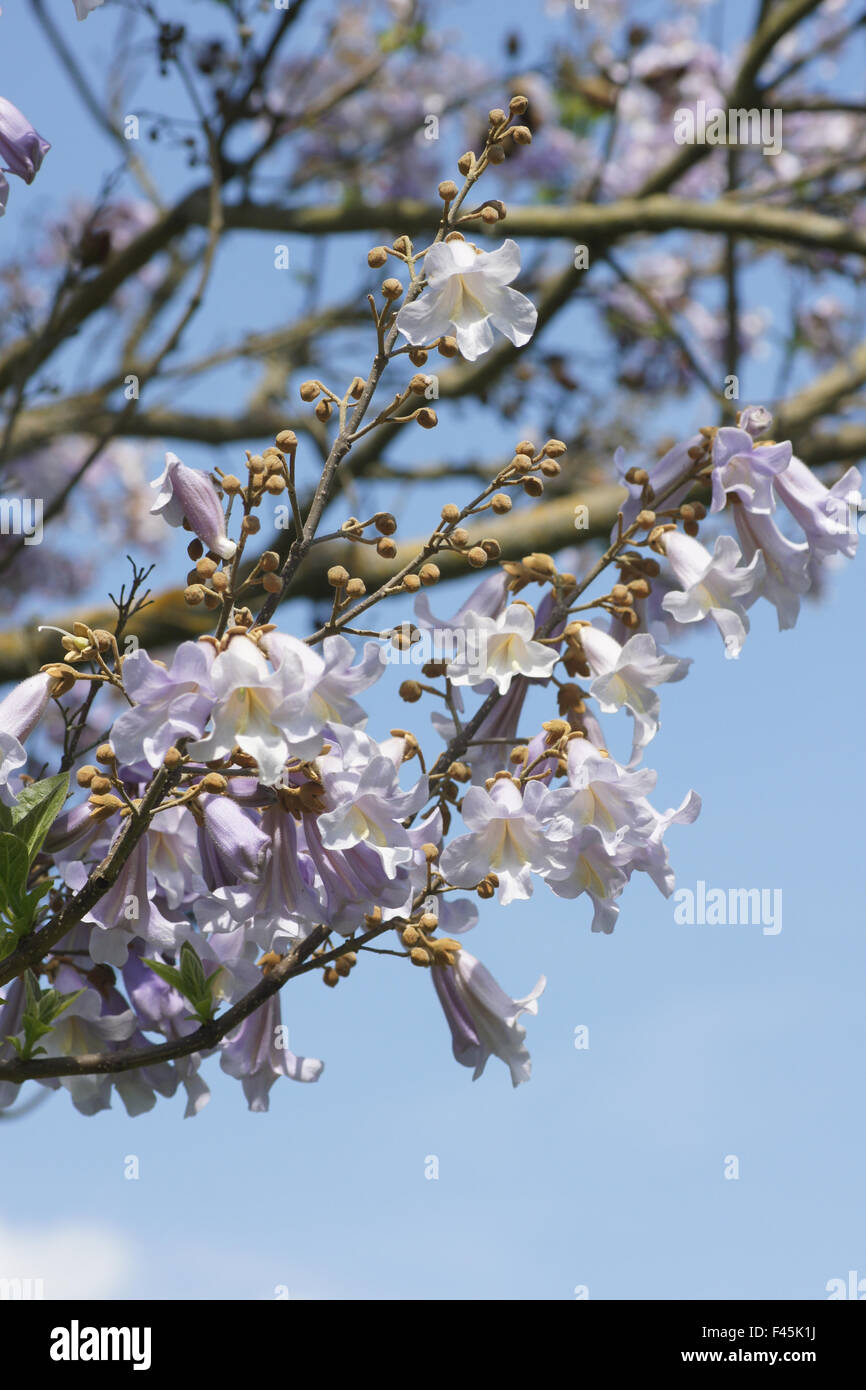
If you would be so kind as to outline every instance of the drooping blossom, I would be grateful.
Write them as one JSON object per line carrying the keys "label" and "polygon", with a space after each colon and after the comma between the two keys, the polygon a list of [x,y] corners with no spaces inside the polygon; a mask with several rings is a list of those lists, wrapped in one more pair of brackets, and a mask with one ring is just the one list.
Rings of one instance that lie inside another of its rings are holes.
{"label": "drooping blossom", "polygon": [[738,564],[743,556],[735,540],[726,534],[717,537],[712,556],[699,541],[678,531],[670,531],[664,535],[665,552],[680,588],[665,595],[662,606],[679,623],[699,622],[708,616],[714,621],[724,640],[726,657],[738,657],[750,627],[745,604],[753,602],[764,576],[765,568],[763,554],[758,550],[746,566]]}
{"label": "drooping blossom", "polygon": [[28,184],[32,183],[45,155],[51,147],[48,141],[44,140],[20,111],[6,98],[0,97],[0,166],[8,173],[14,174]]}
{"label": "drooping blossom", "polygon": [[207,475],[183,464],[175,454],[167,452],[164,472],[150,485],[160,490],[150,510],[153,514],[162,516],[169,525],[180,528],[185,520],[191,529],[207,548],[224,560],[232,559],[238,546],[227,537],[224,513],[215,489]]}
{"label": "drooping blossom", "polygon": [[634,719],[633,762],[659,729],[660,700],[653,687],[666,682],[678,682],[685,677],[691,664],[691,658],[677,658],[658,651],[653,637],[647,633],[636,633],[622,646],[611,636],[592,626],[581,627],[581,644],[593,677],[588,692],[597,700],[602,713],[610,713],[624,707]]}
{"label": "drooping blossom", "polygon": [[790,442],[763,445],[755,443],[751,434],[742,428],[722,427],[715,434],[712,449],[712,494],[711,511],[716,512],[724,508],[729,496],[734,495],[749,512],[768,514],[774,510],[773,481],[790,464],[792,449]]}
{"label": "drooping blossom", "polygon": [[434,986],[451,1032],[453,1055],[460,1064],[473,1068],[473,1081],[480,1077],[490,1056],[496,1056],[508,1066],[514,1087],[530,1079],[531,1061],[524,1042],[525,1030],[517,1021],[523,1013],[537,1014],[539,997],[546,985],[545,977],[541,976],[529,994],[521,999],[513,999],[506,994],[483,964],[467,951],[461,949],[453,966],[434,966],[431,971]]}

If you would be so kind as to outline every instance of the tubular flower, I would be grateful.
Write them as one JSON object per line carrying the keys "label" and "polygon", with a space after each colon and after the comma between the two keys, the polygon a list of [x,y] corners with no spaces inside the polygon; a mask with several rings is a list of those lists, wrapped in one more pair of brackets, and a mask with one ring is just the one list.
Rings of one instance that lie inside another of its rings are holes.
{"label": "tubular flower", "polygon": [[175,454],[167,452],[164,472],[150,484],[159,490],[156,500],[150,509],[152,514],[161,515],[171,526],[180,527],[185,519],[192,530],[207,548],[224,560],[231,560],[238,547],[227,536],[223,511],[215,488],[206,475],[183,464]]}
{"label": "tubular flower", "polygon": [[765,571],[764,556],[758,550],[747,566],[740,566],[741,552],[735,540],[727,535],[718,536],[712,556],[700,542],[677,531],[665,533],[664,541],[667,557],[681,590],[668,593],[663,600],[663,607],[677,622],[690,623],[709,617],[715,622],[724,640],[726,657],[738,658],[749,629],[749,622],[742,599],[750,603],[756,599]]}
{"label": "tubular flower", "polygon": [[513,1087],[531,1079],[531,1060],[524,1043],[525,1030],[517,1021],[523,1013],[537,1014],[539,997],[547,983],[543,975],[526,997],[516,1000],[509,997],[479,960],[461,948],[454,966],[434,966],[432,970],[433,982],[451,1032],[453,1056],[462,1065],[474,1068],[473,1081],[480,1077],[490,1056],[496,1056],[509,1066]]}

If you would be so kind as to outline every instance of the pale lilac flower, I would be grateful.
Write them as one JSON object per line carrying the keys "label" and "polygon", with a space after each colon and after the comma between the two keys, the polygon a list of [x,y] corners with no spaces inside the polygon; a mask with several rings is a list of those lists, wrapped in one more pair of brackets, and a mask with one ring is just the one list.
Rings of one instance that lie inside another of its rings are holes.
{"label": "pale lilac flower", "polygon": [[199,801],[203,817],[198,828],[198,848],[203,876],[209,888],[213,889],[240,882],[254,883],[259,880],[270,855],[272,846],[271,840],[261,827],[230,795],[202,796]]}
{"label": "pale lilac flower", "polygon": [[150,485],[160,490],[150,510],[154,515],[161,515],[171,526],[180,527],[185,519],[207,549],[225,560],[231,560],[237,549],[236,544],[227,537],[224,514],[217,492],[207,475],[184,465],[175,454],[167,452],[164,472]]}
{"label": "pale lilac flower", "polygon": [[735,540],[727,535],[718,536],[712,556],[699,541],[675,530],[664,534],[665,552],[682,591],[670,591],[663,600],[663,607],[677,622],[690,623],[709,617],[715,622],[724,640],[726,657],[738,657],[750,627],[742,599],[753,602],[764,576],[764,558],[759,550],[747,566],[740,566],[741,552]]}
{"label": "pale lilac flower", "polygon": [[793,457],[785,470],[774,478],[774,486],[778,496],[805,533],[807,543],[816,558],[823,559],[838,552],[851,559],[856,553],[858,540],[857,525],[851,525],[851,514],[860,504],[861,474],[853,466],[829,490],[800,459]]}
{"label": "pale lilac flower", "polygon": [[759,549],[764,558],[764,575],[755,592],[776,606],[779,630],[794,628],[799,613],[800,596],[810,588],[809,562],[810,550],[806,542],[794,542],[780,532],[769,515],[753,513],[741,506],[733,506],[734,521],[742,546],[744,558],[748,563]]}
{"label": "pale lilac flower", "polygon": [[480,1078],[490,1055],[498,1057],[508,1066],[514,1087],[530,1079],[531,1061],[524,1043],[525,1029],[517,1022],[522,1013],[537,1014],[539,997],[547,983],[543,975],[526,997],[515,1000],[506,994],[483,964],[465,950],[461,950],[453,966],[434,966],[431,970],[434,985],[451,1032],[454,1058],[462,1065],[474,1068],[473,1080]]}
{"label": "pale lilac flower", "polygon": [[[137,1028],[135,1015],[115,991],[114,1009],[108,1010],[104,999],[94,988],[86,987],[80,995],[70,1003],[41,1042],[47,1057],[55,1058],[110,1051],[118,1042],[129,1046]],[[109,1108],[112,1084],[119,1084],[125,1074],[120,1073],[116,1076],[99,1074],[50,1078],[44,1084],[53,1090],[61,1086],[69,1092],[75,1108],[85,1115],[92,1115]],[[72,993],[86,983],[85,978],[68,964],[62,964],[55,975],[54,986],[62,993]],[[124,1088],[128,1097],[137,1097],[139,1086],[134,1081]],[[133,1102],[131,1113],[146,1109],[148,1105],[137,1105]]]}
{"label": "pale lilac flower", "polygon": [[[22,974],[3,986],[0,1007],[0,1062],[9,1062],[15,1060],[17,1055],[12,1043],[6,1040],[18,1035],[22,1028],[22,1017],[26,1000],[24,978]],[[0,1111],[14,1104],[21,1094],[20,1084],[0,1080]]]}
{"label": "pale lilac flower", "polygon": [[538,781],[528,782],[524,793],[511,778],[498,778],[489,791],[477,786],[470,787],[463,800],[462,817],[470,832],[453,840],[442,853],[440,867],[447,880],[457,887],[472,888],[491,872],[498,876],[497,897],[502,906],[508,905],[512,900],[529,898],[532,893],[532,874],[549,868],[553,862],[544,824],[551,793]]}
{"label": "pale lilac flower", "polygon": [[124,685],[135,706],[125,711],[116,719],[109,738],[120,762],[130,767],[143,759],[153,768],[160,767],[168,749],[181,738],[200,738],[206,726],[214,700],[210,675],[215,653],[210,644],[188,641],[180,644],[168,669],[154,661],[143,648],[134,651],[125,658],[123,666]]}
{"label": "pale lilac flower", "polygon": [[36,727],[49,701],[53,678],[46,673],[40,673],[21,682],[0,702],[0,730],[23,743]]}
{"label": "pale lilac flower", "polygon": [[477,685],[491,679],[501,695],[506,694],[515,676],[539,678],[549,677],[558,659],[556,649],[534,640],[536,617],[529,605],[519,602],[511,604],[497,619],[469,611],[464,616],[464,629],[475,641],[463,643],[463,648],[449,664],[449,677],[454,685]]}
{"label": "pale lilac flower", "polygon": [[738,427],[750,434],[751,438],[758,438],[769,429],[773,418],[771,412],[762,406],[747,406],[738,414]]}
{"label": "pale lilac flower", "polygon": [[598,830],[605,849],[612,854],[628,834],[641,838],[655,823],[656,814],[646,798],[656,784],[657,774],[652,769],[628,770],[620,766],[615,759],[596,747],[587,738],[577,737],[569,741],[567,758],[569,787],[558,789],[551,794],[550,801],[556,805],[559,813],[568,817],[575,830],[591,824]]}
{"label": "pale lilac flower", "polygon": [[307,1083],[317,1081],[325,1064],[317,1059],[296,1056],[288,1047],[287,1031],[281,1022],[280,998],[276,993],[243,1021],[237,1030],[221,1042],[221,1068],[230,1075],[240,1080],[251,1112],[262,1113],[269,1109],[269,1090],[280,1076]]}
{"label": "pale lilac flower", "polygon": [[622,646],[611,636],[591,626],[586,626],[581,629],[581,641],[593,678],[589,688],[590,695],[597,700],[602,713],[611,713],[623,707],[634,717],[634,731],[631,761],[636,761],[641,751],[655,735],[659,727],[660,700],[652,688],[666,682],[677,682],[686,677],[692,659],[674,657],[658,651],[654,638],[647,633],[636,633]]}
{"label": "pale lilac flower", "polygon": [[277,666],[281,661],[294,662],[308,674],[309,697],[308,706],[311,717],[318,722],[320,727],[337,725],[364,726],[368,715],[353,697],[368,688],[380,678],[383,668],[380,646],[372,642],[365,643],[362,659],[353,665],[356,653],[351,643],[342,635],[332,635],[325,638],[321,648],[321,658],[306,644],[293,637],[273,631],[264,638],[267,651]]}
{"label": "pale lilac flower", "polygon": [[791,460],[792,448],[790,442],[763,445],[755,444],[750,433],[743,428],[723,427],[716,432],[712,450],[712,496],[711,511],[716,512],[724,509],[729,494],[735,495],[749,512],[769,514],[774,508],[773,479],[786,468]]}
{"label": "pale lilac flower", "polygon": [[21,178],[28,184],[32,183],[45,155],[51,147],[38,133],[18,109],[7,99],[0,97],[0,163],[5,171]]}
{"label": "pale lilac flower", "polygon": [[[159,1032],[169,1041],[178,1040],[192,1032],[199,1026],[198,1020],[191,1015],[189,1004],[180,993],[142,962],[141,944],[134,943],[122,972],[126,992],[140,1026],[146,1032]],[[187,1097],[185,1118],[195,1117],[210,1100],[210,1090],[200,1074],[201,1054],[196,1052],[175,1060],[174,1065],[175,1076],[183,1084]]]}
{"label": "pale lilac flower", "polygon": [[[251,880],[247,877],[241,885],[226,885],[215,890],[210,900],[204,899],[195,906],[196,918],[203,929],[220,931],[230,924],[244,924],[250,939],[265,951],[284,949],[285,944],[306,936],[315,924],[324,919],[315,883],[311,861],[300,853],[296,821],[277,801],[263,815],[261,825],[263,835],[270,846],[270,852],[257,877]],[[217,915],[224,905],[229,916],[221,921]]]}
{"label": "pale lilac flower", "polygon": [[[157,902],[157,886],[154,874],[148,863],[150,830],[135,846],[122,868],[115,882],[82,920],[96,928],[90,935],[89,948],[93,962],[121,967],[125,964],[131,942],[137,937],[144,939],[152,950],[171,953],[176,949],[179,933],[186,924],[186,917],[169,918]],[[64,880],[76,891],[83,887],[87,877],[86,866],[80,862],[65,865]]]}
{"label": "pale lilac flower", "polygon": [[675,886],[675,877],[669,863],[669,855],[663,837],[670,824],[692,824],[701,811],[701,798],[694,790],[690,790],[679,807],[670,809],[663,813],[653,812],[656,821],[649,834],[638,840],[629,835],[619,852],[619,861],[623,866],[629,878],[634,871],[647,873],[661,893],[666,897],[670,896]]}
{"label": "pale lilac flower", "polygon": [[423,775],[409,792],[402,792],[394,762],[387,756],[377,755],[361,766],[341,766],[333,756],[322,759],[322,773],[330,809],[318,817],[318,826],[323,846],[329,850],[347,850],[353,846],[364,844],[379,855],[387,871],[391,874],[398,865],[412,861],[414,851],[409,834],[402,822],[421,809],[428,797],[427,780]]}
{"label": "pale lilac flower", "polygon": [[295,639],[292,655],[283,647],[277,669],[271,669],[263,651],[249,638],[238,634],[214,659],[210,676],[215,698],[211,730],[204,738],[188,747],[191,755],[207,762],[228,756],[236,746],[257,760],[260,780],[268,786],[279,783],[289,756],[313,758],[321,749],[321,721],[311,710],[310,697],[324,668],[321,658]]}
{"label": "pale lilac flower", "polygon": [[559,862],[547,870],[545,877],[548,885],[557,896],[573,899],[585,892],[592,901],[594,912],[591,930],[608,934],[612,932],[620,910],[616,901],[627,881],[627,875],[618,858],[610,853],[601,830],[594,824],[586,824],[566,835],[569,818],[564,816],[551,824],[550,832],[556,839],[556,847],[559,852]]}
{"label": "pale lilac flower", "polygon": [[0,703],[0,802],[8,805],[14,802],[16,795],[17,773],[26,765],[27,757],[23,744],[38,723],[49,701],[53,679],[45,672],[21,681]]}
{"label": "pale lilac flower", "polygon": [[511,239],[493,252],[481,252],[472,244],[462,240],[435,243],[425,257],[426,292],[413,302],[405,304],[397,315],[396,326],[411,344],[431,343],[443,336],[454,335],[463,358],[473,361],[493,347],[493,326],[516,346],[522,346],[532,337],[537,321],[537,310],[525,296],[508,287],[520,272],[520,251]]}

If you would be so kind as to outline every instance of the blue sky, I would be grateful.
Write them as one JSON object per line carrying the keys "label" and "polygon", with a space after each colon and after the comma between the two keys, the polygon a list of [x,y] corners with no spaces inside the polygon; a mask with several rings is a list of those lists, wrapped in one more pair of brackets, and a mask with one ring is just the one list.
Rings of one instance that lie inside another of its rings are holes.
{"label": "blue sky", "polygon": [[[538,1017],[527,1022],[534,1080],[516,1091],[495,1059],[478,1083],[456,1064],[427,973],[390,958],[371,958],[334,991],[307,975],[283,995],[292,1048],[327,1061],[317,1086],[277,1085],[268,1116],[249,1115],[238,1086],[209,1065],[213,1100],[195,1120],[183,1121],[180,1096],[132,1122],[121,1108],[85,1120],[61,1097],[0,1128],[0,1264],[46,1280],[46,1293],[163,1298],[362,1298],[571,1299],[580,1285],[594,1298],[822,1298],[828,1280],[866,1269],[860,1089],[866,1053],[862,1000],[863,918],[862,557],[835,574],[824,603],[806,605],[795,632],[778,634],[772,609],[761,604],[740,661],[726,662],[715,632],[674,649],[696,657],[687,681],[663,688],[663,726],[646,759],[660,774],[657,806],[677,805],[691,786],[704,798],[700,819],[668,834],[679,886],[781,888],[784,927],[773,937],[756,926],[681,926],[651,883],[635,878],[623,897],[620,921],[610,938],[590,934],[587,902],[565,903],[544,891],[505,910],[487,907],[467,944],[516,996],[547,975]],[[0,237],[14,236],[24,201],[67,194],[103,151],[59,84],[32,81],[33,59],[41,50],[22,8],[9,6],[1,21],[0,86],[56,144],[32,190],[15,182]],[[491,24],[489,6],[451,7],[467,53]],[[104,13],[79,26],[60,13],[71,42],[102,52]],[[267,302],[270,288],[246,260],[248,280],[232,307]],[[384,696],[370,731],[406,723],[407,707]],[[505,5],[494,22],[507,29],[518,7]],[[138,1181],[123,1177],[129,1155],[139,1158]],[[460,431],[451,423],[436,444],[458,443]],[[573,1046],[580,1025],[589,1029],[588,1049]],[[740,1163],[736,1181],[723,1175],[730,1155]],[[431,1156],[438,1160],[438,1179],[425,1178]]]}

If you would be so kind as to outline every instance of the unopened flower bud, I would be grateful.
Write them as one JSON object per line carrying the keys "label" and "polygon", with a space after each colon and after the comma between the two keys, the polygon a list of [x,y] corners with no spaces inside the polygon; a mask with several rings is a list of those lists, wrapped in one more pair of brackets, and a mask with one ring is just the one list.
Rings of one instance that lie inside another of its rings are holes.
{"label": "unopened flower bud", "polygon": [[346,586],[346,590],[347,596],[354,599],[362,597],[366,592],[366,586],[363,580],[358,577],[352,577]]}
{"label": "unopened flower bud", "polygon": [[306,402],[311,402],[317,399],[320,394],[320,389],[316,382],[312,381],[306,381],[299,387],[299,394],[301,399]]}
{"label": "unopened flower bud", "polygon": [[327,572],[327,582],[334,588],[341,589],[347,584],[350,576],[347,570],[341,565],[336,565],[329,568]]}
{"label": "unopened flower bud", "polygon": [[376,548],[379,555],[384,559],[393,559],[397,553],[397,547],[393,540],[388,537],[382,537],[378,542]]}
{"label": "unopened flower bud", "polygon": [[491,126],[496,127],[502,124],[506,118],[506,113],[500,108],[490,109],[488,118]]}
{"label": "unopened flower bud", "polygon": [[228,782],[226,778],[215,771],[211,771],[204,776],[200,784],[200,789],[207,793],[218,795],[224,794],[228,788]]}
{"label": "unopened flower bud", "polygon": [[529,103],[527,97],[521,94],[516,94],[510,99],[509,106],[509,111],[515,115],[523,115],[528,108]]}
{"label": "unopened flower bud", "polygon": [[399,688],[399,694],[402,699],[408,703],[416,703],[421,697],[423,692],[420,683],[414,680],[407,680],[402,682]]}
{"label": "unopened flower bud", "polygon": [[327,422],[331,415],[333,407],[329,400],[323,399],[316,404],[315,410],[315,414],[318,419],[323,422]]}
{"label": "unopened flower bud", "polygon": [[449,202],[456,198],[459,191],[456,184],[451,180],[445,180],[439,184],[438,189],[439,197],[444,201]]}
{"label": "unopened flower bud", "polygon": [[417,412],[416,421],[422,428],[431,429],[437,425],[438,421],[436,413],[432,409],[426,408],[422,408]]}
{"label": "unopened flower bud", "polygon": [[526,494],[531,497],[537,498],[543,495],[544,489],[544,485],[541,479],[534,476],[524,478],[521,485]]}
{"label": "unopened flower bud", "polygon": [[376,246],[369,251],[367,256],[368,266],[373,269],[378,269],[385,265],[388,260],[388,251],[386,247],[382,246]]}
{"label": "unopened flower bud", "polygon": [[394,277],[388,277],[383,282],[381,288],[383,296],[389,300],[394,300],[400,297],[403,292],[403,287],[400,281]]}
{"label": "unopened flower bud", "polygon": [[459,354],[459,349],[456,338],[451,335],[445,335],[438,340],[437,349],[441,356],[447,358],[452,358]]}
{"label": "unopened flower bud", "polygon": [[440,570],[434,563],[426,563],[421,568],[419,572],[419,577],[423,586],[429,586],[435,584],[440,579]]}
{"label": "unopened flower bud", "polygon": [[532,143],[532,134],[528,127],[522,125],[518,125],[511,128],[511,134],[514,140],[519,145],[526,146]]}
{"label": "unopened flower bud", "polygon": [[99,776],[98,769],[91,765],[85,765],[78,770],[76,774],[77,784],[81,787],[85,788],[90,786],[94,778]]}
{"label": "unopened flower bud", "polygon": [[486,565],[488,558],[486,551],[480,546],[475,546],[468,551],[467,558],[470,565],[476,568],[480,568]]}
{"label": "unopened flower bud", "polygon": [[474,156],[471,151],[467,151],[457,160],[457,166],[460,173],[465,176],[469,173],[474,162]]}
{"label": "unopened flower bud", "polygon": [[205,590],[203,586],[199,584],[192,584],[185,587],[183,595],[185,603],[191,606],[195,606],[199,604],[203,601],[205,594]]}
{"label": "unopened flower bud", "polygon": [[276,435],[275,440],[276,445],[284,452],[291,452],[297,445],[297,437],[294,431],[290,429],[286,429],[281,431]]}

